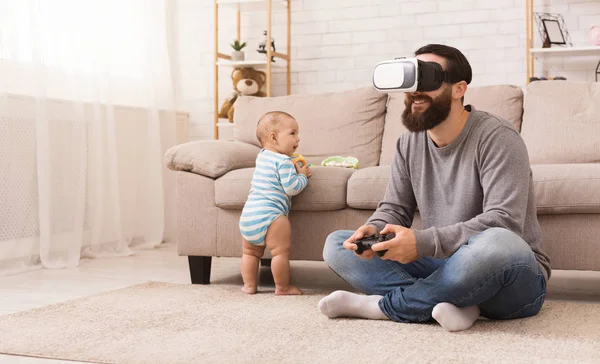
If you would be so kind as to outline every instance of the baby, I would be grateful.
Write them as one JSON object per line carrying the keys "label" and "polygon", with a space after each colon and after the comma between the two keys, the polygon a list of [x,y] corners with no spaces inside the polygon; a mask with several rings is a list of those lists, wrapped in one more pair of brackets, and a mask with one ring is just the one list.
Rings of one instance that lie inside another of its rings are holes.
{"label": "baby", "polygon": [[300,289],[290,284],[290,272],[289,257],[291,242],[291,228],[288,216],[291,206],[291,197],[301,192],[308,185],[308,179],[311,175],[308,165],[295,166],[290,158],[298,147],[299,141],[299,125],[292,116],[284,112],[276,111],[267,113],[258,120],[256,135],[263,148],[257,157],[249,195],[242,212],[239,224],[240,231],[243,238],[243,254],[241,264],[241,272],[244,284],[242,291],[248,294],[257,293],[257,276],[260,259],[263,255],[266,244],[272,255],[271,268],[275,284],[275,295],[298,295],[303,293]]}

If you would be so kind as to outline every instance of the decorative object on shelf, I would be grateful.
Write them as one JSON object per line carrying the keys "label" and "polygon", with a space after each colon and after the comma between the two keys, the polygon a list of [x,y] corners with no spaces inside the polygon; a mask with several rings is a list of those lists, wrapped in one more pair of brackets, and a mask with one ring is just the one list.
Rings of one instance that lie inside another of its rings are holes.
{"label": "decorative object on shelf", "polygon": [[[257,80],[264,88],[264,94],[268,97],[272,96],[272,77],[275,58],[283,59],[285,61],[281,68],[285,67],[284,75],[286,80],[285,94],[290,96],[292,83],[291,76],[291,43],[292,0],[212,0],[214,5],[213,10],[214,19],[213,24],[213,94],[212,105],[213,131],[214,139],[221,139],[219,135],[219,129],[230,130],[232,123],[227,122],[221,118],[233,119],[233,111],[229,112],[229,109],[239,94],[234,83],[236,95],[227,99],[223,105],[222,98],[219,94],[219,75],[221,67],[245,68],[256,67],[265,67],[264,73],[260,73]],[[264,56],[249,60],[242,58],[235,54],[230,55],[231,50],[220,50],[219,46],[220,42],[219,34],[220,24],[220,14],[223,7],[228,13],[235,16],[235,26],[232,30],[234,35],[234,42],[231,46],[233,51],[237,52],[236,39],[241,52],[245,43],[240,43],[242,38],[247,38],[242,33],[242,13],[247,11],[255,13],[262,12],[266,15],[265,35],[274,36],[272,24],[272,15],[275,10],[285,10],[285,29],[286,43],[284,48],[280,47],[279,51],[275,51],[275,42],[271,39],[259,48],[259,53],[271,53],[271,57]],[[277,9],[280,5],[284,5],[284,9]]]}
{"label": "decorative object on shelf", "polygon": [[593,45],[600,46],[600,26],[596,25],[595,25],[590,28],[590,43]]}
{"label": "decorative object on shelf", "polygon": [[541,48],[550,48],[553,44],[556,45],[573,46],[570,36],[565,24],[562,14],[548,13],[535,13],[535,16],[538,29],[543,44]]}
{"label": "decorative object on shelf", "polygon": [[244,54],[243,49],[246,45],[246,42],[240,43],[238,39],[235,39],[231,46],[233,49],[231,56],[231,60],[234,61],[242,61],[246,58]]}
{"label": "decorative object on shelf", "polygon": [[251,67],[245,67],[243,68],[235,68],[232,72],[231,77],[233,85],[234,91],[223,103],[218,114],[218,118],[225,118],[229,120],[233,124],[234,110],[233,106],[239,95],[248,96],[265,97],[266,95],[261,89],[266,81],[266,76],[265,72],[257,70]]}
{"label": "decorative object on shelf", "polygon": [[545,78],[547,77],[532,77],[528,80],[530,80],[530,82],[538,81],[555,80],[566,80],[566,78],[561,76],[556,76],[558,77]]}
{"label": "decorative object on shelf", "polygon": [[[541,60],[546,57],[558,57],[569,58],[582,56],[595,55],[600,53],[600,45],[584,46],[573,46],[563,18],[561,14],[541,13],[534,13],[534,0],[525,0],[526,18],[526,83],[532,82],[535,72],[536,65],[535,60]],[[536,47],[534,43],[534,33],[537,26],[541,40],[544,43],[542,47]],[[590,41],[595,38],[600,30],[598,26],[590,28]],[[600,73],[600,62],[596,64],[595,77],[597,83]],[[556,37],[559,38],[557,43],[561,43],[568,46],[560,47],[551,47]]]}
{"label": "decorative object on shelf", "polygon": [[[257,51],[259,53],[266,54],[267,52],[266,45],[268,42],[267,35],[267,31],[266,29],[263,33],[264,37],[265,35],[265,40],[259,43]],[[271,49],[272,47],[272,52],[276,52],[275,42],[273,38],[271,38],[270,43]],[[272,55],[271,59],[272,62],[276,62],[273,56]]]}

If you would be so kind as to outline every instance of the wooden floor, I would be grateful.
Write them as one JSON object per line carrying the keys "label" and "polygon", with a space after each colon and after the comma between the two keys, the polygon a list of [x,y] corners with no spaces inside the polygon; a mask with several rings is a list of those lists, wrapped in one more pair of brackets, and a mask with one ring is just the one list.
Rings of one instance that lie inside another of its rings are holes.
{"label": "wooden floor", "polygon": [[[41,269],[9,276],[0,276],[0,315],[13,313],[125,287],[150,281],[155,281],[190,284],[187,258],[177,256],[175,244],[166,244],[160,248],[149,251],[137,251],[134,256],[99,259],[83,259],[78,268],[57,270]],[[600,301],[600,272],[566,272],[556,271],[549,285],[549,298],[554,299],[585,300]],[[292,261],[292,275],[299,286],[321,286],[334,289],[351,289],[348,285],[327,268],[324,262],[300,262]],[[213,258],[211,280],[215,285],[220,281],[241,283],[239,268],[240,258]],[[62,361],[0,355],[0,364],[12,363],[33,364],[75,363],[71,361]],[[269,285],[268,269],[262,269],[261,274],[261,281]]]}

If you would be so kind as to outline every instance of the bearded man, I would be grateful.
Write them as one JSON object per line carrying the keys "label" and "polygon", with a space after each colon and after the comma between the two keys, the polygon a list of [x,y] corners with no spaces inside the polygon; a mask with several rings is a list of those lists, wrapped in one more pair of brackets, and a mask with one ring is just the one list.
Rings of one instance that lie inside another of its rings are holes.
{"label": "bearded man", "polygon": [[[338,290],[320,300],[318,307],[328,317],[354,317],[416,323],[435,320],[448,331],[460,331],[471,327],[479,316],[498,320],[522,318],[538,314],[544,301],[547,281],[551,273],[548,256],[541,250],[542,234],[537,218],[532,176],[527,150],[521,137],[506,120],[464,104],[464,96],[472,77],[472,70],[465,56],[457,48],[431,43],[417,50],[414,55],[421,61],[439,63],[446,74],[445,82],[435,91],[406,93],[402,122],[410,132],[399,136],[388,184],[383,199],[367,222],[355,231],[347,230],[333,232],[327,238],[323,253],[324,260],[333,271],[364,295]],[[355,240],[378,233],[389,234],[394,238],[373,245],[371,249],[357,255]],[[417,206],[422,222],[422,229],[411,228]]]}

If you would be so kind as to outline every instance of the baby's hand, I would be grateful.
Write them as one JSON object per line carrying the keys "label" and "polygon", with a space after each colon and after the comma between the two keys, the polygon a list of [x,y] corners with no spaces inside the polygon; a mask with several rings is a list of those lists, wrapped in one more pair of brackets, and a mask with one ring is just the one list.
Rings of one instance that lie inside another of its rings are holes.
{"label": "baby's hand", "polygon": [[298,163],[295,165],[297,173],[302,174],[303,174],[308,178],[310,178],[312,174],[307,164],[300,167]]}

